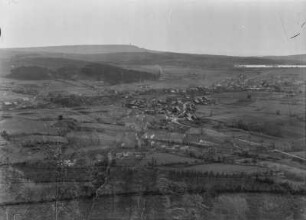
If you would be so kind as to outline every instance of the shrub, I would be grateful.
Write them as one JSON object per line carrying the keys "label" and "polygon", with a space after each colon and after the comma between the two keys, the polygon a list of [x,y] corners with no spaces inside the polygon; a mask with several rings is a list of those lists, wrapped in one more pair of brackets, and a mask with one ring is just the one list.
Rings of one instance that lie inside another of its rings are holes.
{"label": "shrub", "polygon": [[37,66],[22,66],[11,70],[11,72],[8,76],[8,77],[22,80],[46,80],[52,78],[51,75],[52,75],[52,71],[46,68],[41,67]]}
{"label": "shrub", "polygon": [[6,132],[8,131],[4,130],[1,132],[1,137],[6,140],[9,141],[10,139],[10,135]]}

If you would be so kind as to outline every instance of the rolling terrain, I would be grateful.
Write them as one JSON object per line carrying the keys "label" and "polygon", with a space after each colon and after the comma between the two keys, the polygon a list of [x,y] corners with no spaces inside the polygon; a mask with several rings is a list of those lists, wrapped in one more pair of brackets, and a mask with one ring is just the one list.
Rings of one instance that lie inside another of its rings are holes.
{"label": "rolling terrain", "polygon": [[[0,159],[0,176],[3,186],[0,192],[0,216],[5,216],[6,208],[17,211],[26,219],[54,219],[54,209],[59,219],[98,219],[103,216],[107,219],[300,219],[306,219],[305,156],[305,68],[277,68],[277,65],[306,65],[305,55],[278,57],[239,57],[187,54],[153,51],[129,45],[118,45],[82,46],[0,49],[1,80]],[[270,68],[240,68],[235,65],[276,65]]]}

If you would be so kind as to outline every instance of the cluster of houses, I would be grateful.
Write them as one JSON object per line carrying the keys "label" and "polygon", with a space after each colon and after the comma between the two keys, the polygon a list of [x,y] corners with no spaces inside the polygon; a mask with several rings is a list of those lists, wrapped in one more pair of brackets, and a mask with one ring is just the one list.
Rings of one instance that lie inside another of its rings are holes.
{"label": "cluster of houses", "polygon": [[225,90],[229,91],[240,90],[266,91],[287,92],[291,92],[296,91],[300,88],[303,83],[303,82],[298,80],[293,77],[276,77],[272,76],[264,79],[262,78],[254,78],[252,79],[248,78],[245,74],[241,74],[237,77],[230,77],[223,80],[212,85],[212,90],[216,91]]}
{"label": "cluster of houses", "polygon": [[207,95],[211,94],[212,90],[212,89],[207,87],[203,87],[197,86],[199,87],[190,87],[185,89],[179,88],[170,88],[156,89],[148,88],[144,90],[140,91],[138,91],[138,95],[154,95],[158,96],[165,95],[189,95],[194,96],[203,95]]}
{"label": "cluster of houses", "polygon": [[133,158],[140,159],[144,157],[144,153],[140,152],[136,152],[126,151],[125,152],[121,152],[115,153],[115,159],[120,159],[118,160],[122,159]]}
{"label": "cluster of houses", "polygon": [[34,106],[36,104],[32,102],[29,98],[25,97],[26,98],[17,99],[13,101],[5,101],[1,102],[1,109],[4,110],[9,110],[17,108],[19,109],[26,108],[30,108]]}
{"label": "cluster of houses", "polygon": [[194,103],[200,105],[209,105],[217,103],[215,101],[215,100],[208,99],[207,97],[203,96],[201,97],[195,97],[193,100]]}
{"label": "cluster of houses", "polygon": [[125,107],[133,109],[145,108],[146,106],[146,100],[144,99],[133,99],[131,100],[130,100],[125,103]]}
{"label": "cluster of houses", "polygon": [[214,100],[211,100],[204,96],[200,97],[194,97],[193,99],[179,98],[156,99],[154,98],[150,100],[142,99],[127,99],[124,105],[128,108],[135,109],[140,109],[144,111],[144,113],[153,115],[158,114],[174,115],[180,118],[185,118],[189,120],[193,120],[197,119],[195,113],[196,109],[196,105],[207,105],[215,103]]}

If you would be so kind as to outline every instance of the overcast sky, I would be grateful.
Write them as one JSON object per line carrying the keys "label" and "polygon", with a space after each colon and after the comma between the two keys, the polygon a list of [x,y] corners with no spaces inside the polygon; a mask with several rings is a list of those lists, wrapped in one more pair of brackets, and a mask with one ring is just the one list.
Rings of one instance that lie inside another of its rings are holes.
{"label": "overcast sky", "polygon": [[[306,23],[303,29],[301,25],[306,21],[306,0],[194,0],[0,0],[0,26],[2,30],[2,35],[0,39],[0,47],[25,47],[55,45],[93,44],[131,44],[154,50],[194,53],[234,55],[281,55],[306,53]],[[291,39],[289,38],[300,32],[298,37]]]}

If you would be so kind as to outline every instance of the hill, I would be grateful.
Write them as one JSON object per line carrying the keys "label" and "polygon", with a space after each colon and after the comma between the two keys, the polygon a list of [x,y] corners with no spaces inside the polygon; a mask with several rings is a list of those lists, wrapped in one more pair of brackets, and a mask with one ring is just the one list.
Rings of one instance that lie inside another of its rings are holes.
{"label": "hill", "polygon": [[66,45],[64,46],[56,46],[40,47],[22,48],[2,49],[4,50],[18,52],[37,53],[41,52],[48,53],[57,53],[76,54],[92,54],[109,53],[113,53],[126,52],[130,53],[135,52],[144,52],[148,50],[132,45]]}
{"label": "hill", "polygon": [[158,52],[160,53],[144,52],[140,52],[138,53],[122,53],[100,54],[89,54],[85,55],[75,54],[69,55],[69,58],[74,59],[85,60],[95,62],[108,62],[120,64],[139,65],[157,65],[188,66],[206,68],[213,68],[218,69],[223,67],[230,68],[237,64],[292,64],[305,64],[306,60],[301,60],[300,57],[293,56],[277,57],[237,57],[233,56],[213,55],[181,54],[183,53]]}
{"label": "hill", "polygon": [[[24,67],[40,67],[43,75],[42,77],[74,79],[80,79],[105,80],[109,83],[114,84],[116,79],[120,82],[129,82],[143,80],[147,79],[154,80],[161,74],[161,78],[165,79],[169,82],[188,80],[192,83],[197,84],[201,82],[207,84],[244,72],[248,72],[251,74],[258,74],[265,71],[253,69],[245,70],[235,68],[236,64],[244,65],[265,64],[274,65],[279,64],[286,65],[306,64],[306,59],[305,55],[280,56],[256,57],[241,57],[217,55],[197,54],[189,54],[152,51],[130,45],[77,45],[73,46],[60,46],[50,47],[26,48],[0,49],[0,75],[25,79],[29,68]],[[35,68],[35,74],[29,77],[40,78],[36,76],[39,69]],[[90,66],[90,73],[83,70]],[[96,71],[100,70],[104,73],[101,75]],[[111,77],[110,70],[115,74]],[[87,78],[86,74],[93,74]],[[132,75],[131,80],[126,79]],[[22,73],[21,69],[27,73]],[[291,70],[295,72],[298,70]]]}

